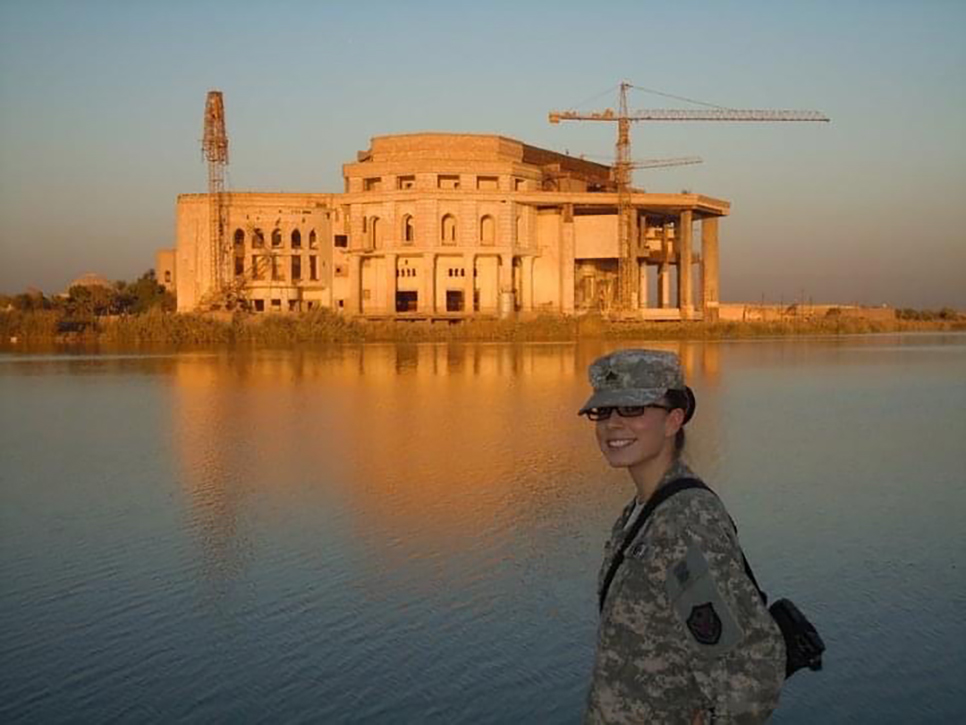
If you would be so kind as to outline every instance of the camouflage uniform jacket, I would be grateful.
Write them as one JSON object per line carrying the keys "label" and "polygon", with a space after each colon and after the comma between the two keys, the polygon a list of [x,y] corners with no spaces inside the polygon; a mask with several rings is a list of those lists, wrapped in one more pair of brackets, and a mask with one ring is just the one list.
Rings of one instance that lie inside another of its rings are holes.
{"label": "camouflage uniform jacket", "polygon": [[[781,634],[744,570],[741,550],[730,518],[718,497],[704,490],[685,490],[659,505],[625,553],[625,560],[614,577],[601,613],[595,663],[585,716],[585,723],[691,723],[697,711],[704,713],[703,723],[763,723],[776,707],[784,678],[785,650]],[[607,544],[597,587],[601,586],[635,505],[632,499],[615,524]],[[660,483],[694,475],[683,463],[675,463]]]}

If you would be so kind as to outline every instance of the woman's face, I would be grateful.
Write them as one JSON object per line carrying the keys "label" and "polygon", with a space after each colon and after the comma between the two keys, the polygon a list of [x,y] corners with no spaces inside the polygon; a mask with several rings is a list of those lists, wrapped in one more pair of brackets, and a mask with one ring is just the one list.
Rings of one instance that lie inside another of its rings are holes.
{"label": "woman's face", "polygon": [[673,449],[675,435],[683,420],[683,411],[677,409],[669,411],[655,407],[647,407],[641,416],[622,417],[614,410],[608,419],[597,421],[595,430],[599,447],[605,458],[612,467],[633,468],[647,465]]}

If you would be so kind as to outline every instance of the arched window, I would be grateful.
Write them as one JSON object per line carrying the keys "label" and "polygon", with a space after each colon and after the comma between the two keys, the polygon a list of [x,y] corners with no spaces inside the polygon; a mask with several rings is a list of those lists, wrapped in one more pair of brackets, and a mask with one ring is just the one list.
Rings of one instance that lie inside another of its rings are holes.
{"label": "arched window", "polygon": [[272,231],[271,238],[271,247],[276,248],[281,247],[282,243],[282,236],[280,230],[276,228]]}
{"label": "arched window", "polygon": [[252,236],[252,248],[263,248],[265,240],[264,239],[264,234],[262,230],[258,228],[254,228]]}
{"label": "arched window", "polygon": [[378,217],[372,217],[369,221],[369,246],[373,249],[380,249],[382,246],[383,225]]}
{"label": "arched window", "polygon": [[455,244],[457,240],[456,221],[455,217],[450,214],[443,215],[441,226],[441,240],[443,244]]}
{"label": "arched window", "polygon": [[410,215],[405,215],[403,219],[402,230],[402,239],[405,244],[412,244],[415,240],[415,233],[413,217]]}
{"label": "arched window", "polygon": [[301,235],[300,230],[296,229],[291,232],[291,246],[294,250],[294,248],[301,248]]}
{"label": "arched window", "polygon": [[317,234],[315,230],[311,230],[309,234],[309,249],[313,249],[317,248]]}
{"label": "arched window", "polygon": [[243,246],[245,237],[243,229],[238,228],[234,233],[234,246]]}
{"label": "arched window", "polygon": [[480,240],[481,244],[491,246],[495,244],[495,222],[492,216],[486,215],[482,217],[480,224]]}

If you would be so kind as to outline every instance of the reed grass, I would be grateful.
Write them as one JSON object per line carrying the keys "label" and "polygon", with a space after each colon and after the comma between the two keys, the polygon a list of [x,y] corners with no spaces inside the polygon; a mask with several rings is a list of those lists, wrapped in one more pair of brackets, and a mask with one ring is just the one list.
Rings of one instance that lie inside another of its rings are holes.
{"label": "reed grass", "polygon": [[574,341],[580,339],[674,339],[707,340],[770,337],[858,334],[912,331],[966,331],[966,319],[905,319],[883,320],[835,316],[812,319],[787,318],[780,321],[706,322],[616,322],[592,315],[580,317],[547,316],[517,320],[477,319],[456,323],[395,321],[363,322],[324,309],[296,315],[177,314],[154,309],[142,314],[97,319],[96,324],[78,325],[54,310],[0,312],[0,345],[27,343],[106,343],[123,346],[158,344],[181,346],[286,346],[304,343],[463,341]]}

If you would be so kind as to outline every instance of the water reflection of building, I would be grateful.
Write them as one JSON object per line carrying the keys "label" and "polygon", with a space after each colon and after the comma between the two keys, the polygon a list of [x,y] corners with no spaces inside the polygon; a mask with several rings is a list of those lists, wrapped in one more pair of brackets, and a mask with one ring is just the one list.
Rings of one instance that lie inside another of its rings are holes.
{"label": "water reflection of building", "polygon": [[[183,357],[175,364],[172,423],[192,529],[203,547],[205,568],[215,582],[230,582],[252,557],[252,521],[266,518],[251,509],[272,509],[270,520],[279,525],[295,516],[319,519],[308,526],[332,527],[335,514],[359,542],[390,535],[424,550],[472,546],[472,532],[488,529],[512,507],[519,517],[538,517],[541,510],[582,498],[575,470],[601,468],[589,428],[575,413],[587,395],[586,366],[596,357],[622,345],[599,342],[574,344],[430,344],[341,346],[315,351],[258,352],[248,355]],[[716,383],[704,372],[717,367],[717,345],[675,342],[647,344],[680,353],[705,411],[711,412],[702,388]],[[714,415],[699,415],[694,424],[700,429],[714,424]]]}

